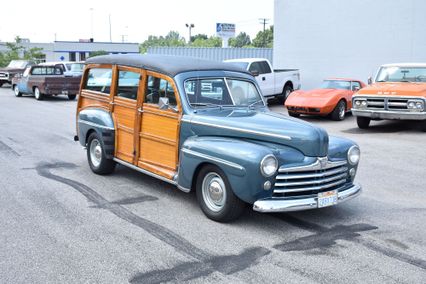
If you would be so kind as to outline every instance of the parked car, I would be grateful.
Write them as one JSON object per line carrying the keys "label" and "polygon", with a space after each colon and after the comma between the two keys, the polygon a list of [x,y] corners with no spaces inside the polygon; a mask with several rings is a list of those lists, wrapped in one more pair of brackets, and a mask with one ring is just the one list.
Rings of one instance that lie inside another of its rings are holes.
{"label": "parked car", "polygon": [[329,136],[323,128],[270,111],[261,95],[259,87],[251,74],[233,65],[190,58],[153,55],[107,55],[87,59],[77,106],[77,134],[74,138],[86,148],[89,166],[95,174],[110,174],[117,163],[175,185],[184,192],[195,191],[202,211],[210,218],[217,221],[230,221],[240,214],[247,203],[253,204],[253,209],[262,212],[281,212],[319,208],[334,205],[354,197],[360,193],[362,187],[354,182],[360,156],[359,147],[350,140]]}
{"label": "parked car", "polygon": [[74,100],[78,92],[81,79],[81,77],[68,77],[63,75],[63,70],[60,66],[52,65],[38,65],[27,68],[23,74],[15,76],[12,81],[12,88],[16,97],[20,97],[23,94],[33,94],[37,100],[42,100],[46,96],[67,95],[70,100]]}
{"label": "parked car", "polygon": [[298,117],[302,114],[311,115],[330,116],[330,118],[337,121],[345,119],[346,112],[350,111],[352,106],[352,95],[366,85],[362,81],[354,79],[336,78],[331,78],[329,79],[325,79],[319,88],[308,91],[296,91],[292,93],[285,102],[289,115],[294,117]]}
{"label": "parked car", "polygon": [[20,74],[24,72],[26,68],[31,66],[35,64],[34,62],[26,60],[12,60],[7,67],[1,68],[0,69],[0,88],[3,84],[7,83],[11,84],[12,83],[12,79],[16,74]]}
{"label": "parked car", "polygon": [[84,66],[84,62],[74,62],[68,61],[70,62],[64,62],[60,61],[58,62],[48,62],[39,64],[39,65],[44,66],[52,66],[52,65],[61,67],[65,76],[81,76],[83,72]]}
{"label": "parked car", "polygon": [[[397,120],[416,120],[421,121],[422,130],[426,131],[426,63],[404,63],[402,64],[387,64],[380,67],[376,74],[374,83],[362,89],[354,95],[352,113],[356,116],[358,127],[364,129],[369,127],[371,120],[380,120],[384,119]],[[372,81],[370,77],[369,84]]]}
{"label": "parked car", "polygon": [[262,58],[245,58],[241,59],[224,60],[225,62],[234,64],[252,73],[255,77],[264,97],[267,98],[277,97],[282,102],[295,90],[300,89],[300,75],[298,69],[273,69],[269,60]]}

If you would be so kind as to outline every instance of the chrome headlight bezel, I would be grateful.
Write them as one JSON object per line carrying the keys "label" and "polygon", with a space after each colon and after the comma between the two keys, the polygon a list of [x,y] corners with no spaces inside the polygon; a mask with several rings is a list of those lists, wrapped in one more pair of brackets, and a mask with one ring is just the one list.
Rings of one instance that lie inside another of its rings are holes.
{"label": "chrome headlight bezel", "polygon": [[415,99],[409,99],[407,102],[407,109],[411,111],[424,111],[425,107],[425,104],[423,100]]}
{"label": "chrome headlight bezel", "polygon": [[367,99],[363,98],[354,98],[353,103],[353,107],[356,108],[366,108],[368,105]]}
{"label": "chrome headlight bezel", "polygon": [[[350,165],[354,166],[358,164],[360,159],[360,154],[361,156],[360,148],[356,145],[354,145],[350,147],[347,153],[347,159]],[[354,158],[356,159],[351,159]]]}
{"label": "chrome headlight bezel", "polygon": [[[260,168],[261,174],[265,177],[270,177],[274,175],[277,171],[278,169],[278,161],[276,157],[272,154],[268,154],[261,160],[260,164]],[[269,169],[267,168],[271,166],[273,167]]]}

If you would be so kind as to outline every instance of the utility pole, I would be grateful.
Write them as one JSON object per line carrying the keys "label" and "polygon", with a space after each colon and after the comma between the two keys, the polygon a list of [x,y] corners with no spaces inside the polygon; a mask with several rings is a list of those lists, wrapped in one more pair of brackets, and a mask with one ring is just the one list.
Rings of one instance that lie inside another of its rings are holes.
{"label": "utility pole", "polygon": [[262,23],[263,27],[263,46],[266,47],[266,41],[265,34],[266,28],[266,24],[268,24],[269,19],[265,18],[260,18],[259,20],[261,25]]}
{"label": "utility pole", "polygon": [[191,29],[195,27],[195,25],[191,23],[191,24],[186,23],[185,26],[186,24],[186,26],[189,30],[189,38],[188,43],[191,43]]}
{"label": "utility pole", "polygon": [[92,8],[88,9],[90,10],[91,24],[91,38],[93,42],[94,40],[94,36],[93,21],[93,13],[94,9]]}

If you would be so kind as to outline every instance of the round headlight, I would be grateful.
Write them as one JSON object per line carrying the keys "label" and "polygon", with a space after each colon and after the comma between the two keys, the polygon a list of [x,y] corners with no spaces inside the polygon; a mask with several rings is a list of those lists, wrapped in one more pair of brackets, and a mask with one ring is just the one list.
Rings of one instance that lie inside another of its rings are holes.
{"label": "round headlight", "polygon": [[357,165],[360,159],[360,150],[358,146],[353,146],[349,149],[348,154],[348,160],[351,165]]}
{"label": "round headlight", "polygon": [[365,107],[367,106],[367,101],[363,100],[361,103],[362,106]]}
{"label": "round headlight", "polygon": [[421,102],[417,102],[416,104],[416,108],[422,110],[423,108],[423,103]]}
{"label": "round headlight", "polygon": [[274,175],[278,168],[278,162],[274,155],[270,154],[270,155],[265,156],[262,160],[260,164],[260,169],[263,176],[268,177]]}
{"label": "round headlight", "polygon": [[416,106],[415,102],[413,101],[409,101],[407,105],[408,108],[411,109],[415,108]]}

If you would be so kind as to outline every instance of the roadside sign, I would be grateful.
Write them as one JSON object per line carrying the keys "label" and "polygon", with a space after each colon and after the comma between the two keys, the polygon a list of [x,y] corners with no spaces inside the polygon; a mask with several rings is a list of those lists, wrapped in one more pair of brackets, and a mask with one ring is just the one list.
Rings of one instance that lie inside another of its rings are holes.
{"label": "roadside sign", "polygon": [[235,35],[235,24],[227,23],[216,23],[216,32],[219,37],[234,37]]}

